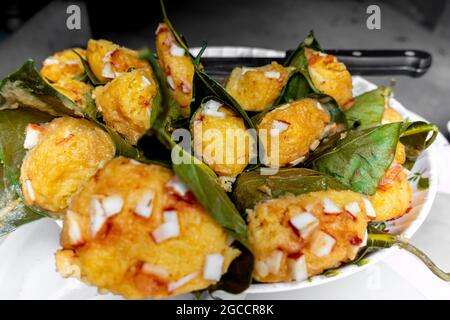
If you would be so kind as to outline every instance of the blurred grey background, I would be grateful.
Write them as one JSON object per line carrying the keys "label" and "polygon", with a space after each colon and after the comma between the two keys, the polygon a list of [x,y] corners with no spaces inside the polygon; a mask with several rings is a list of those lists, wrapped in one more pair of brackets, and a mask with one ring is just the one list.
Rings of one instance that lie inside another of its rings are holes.
{"label": "blurred grey background", "polygon": [[[276,49],[291,49],[296,47],[310,29],[314,29],[316,35],[323,47],[330,49],[418,49],[430,52],[433,57],[433,65],[426,75],[419,78],[397,77],[395,95],[406,107],[420,114],[440,126],[442,132],[448,136],[446,125],[450,118],[450,3],[446,0],[410,1],[403,0],[367,1],[350,0],[346,1],[317,0],[313,1],[285,0],[231,0],[225,1],[211,0],[207,1],[193,0],[187,1],[165,0],[171,18],[177,29],[186,36],[191,46],[201,45],[204,40],[215,46],[225,45],[248,46]],[[36,0],[32,2],[2,0],[0,15],[0,77],[16,69],[27,58],[32,58],[39,62],[55,51],[74,46],[84,46],[89,38],[105,38],[126,46],[137,49],[146,46],[153,47],[154,31],[160,18],[159,1],[146,2],[134,0],[128,0],[116,3],[112,1],[54,1]],[[81,7],[81,30],[68,30],[66,25],[67,7],[75,3]],[[381,30],[370,30],[366,28],[367,6],[375,4],[381,8]],[[377,84],[388,84],[391,77],[367,77]]]}

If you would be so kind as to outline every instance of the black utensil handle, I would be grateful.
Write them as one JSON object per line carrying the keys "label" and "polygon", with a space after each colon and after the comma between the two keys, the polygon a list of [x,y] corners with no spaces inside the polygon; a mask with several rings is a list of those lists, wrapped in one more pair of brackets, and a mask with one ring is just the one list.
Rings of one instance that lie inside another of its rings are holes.
{"label": "black utensil handle", "polygon": [[334,55],[348,67],[350,72],[354,75],[366,75],[383,76],[404,75],[414,77],[419,77],[425,74],[432,64],[432,57],[428,52],[417,50],[330,50],[326,52]]}
{"label": "black utensil handle", "polygon": [[[334,55],[347,66],[348,70],[354,75],[391,76],[403,75],[413,77],[419,77],[426,73],[431,65],[432,61],[431,55],[425,51],[415,50],[327,50],[327,52]],[[206,57],[202,59],[202,63],[206,70],[214,76],[221,78],[228,76],[232,69],[237,66],[257,67],[276,61],[283,64],[284,58],[274,57]],[[293,51],[291,50],[286,53],[288,55]]]}

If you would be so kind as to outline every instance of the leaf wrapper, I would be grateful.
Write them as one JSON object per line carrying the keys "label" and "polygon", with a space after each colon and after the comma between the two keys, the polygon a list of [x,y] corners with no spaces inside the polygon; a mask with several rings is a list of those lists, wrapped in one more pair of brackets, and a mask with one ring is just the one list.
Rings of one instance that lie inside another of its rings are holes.
{"label": "leaf wrapper", "polygon": [[44,212],[36,208],[27,207],[23,202],[19,179],[22,162],[26,152],[23,147],[23,143],[25,138],[26,126],[30,123],[38,124],[50,121],[53,117],[37,110],[26,108],[20,108],[11,110],[4,110],[0,112],[0,159],[2,163],[0,168],[2,181],[0,188],[0,227],[0,236],[14,230],[21,225],[39,219],[48,215]]}
{"label": "leaf wrapper", "polygon": [[319,89],[315,87],[308,70],[308,62],[305,53],[305,47],[320,52],[324,52],[319,44],[312,31],[310,32],[303,42],[302,41],[293,53],[285,60],[284,65],[286,67],[294,67],[296,71],[292,73],[290,78],[276,104],[279,104],[303,98],[312,93],[322,93]]}
{"label": "leaf wrapper", "polygon": [[415,162],[422,152],[430,146],[435,140],[439,132],[437,125],[427,123],[423,121],[417,121],[415,122],[406,122],[403,127],[400,139],[400,142],[405,145],[406,155],[406,161],[404,165],[407,168],[411,170]]}
{"label": "leaf wrapper", "polygon": [[349,128],[361,130],[373,127],[381,124],[385,109],[386,101],[392,93],[392,87],[381,87],[362,94],[356,97],[354,102],[350,108],[345,111],[348,125]]}
{"label": "leaf wrapper", "polygon": [[3,79],[0,84],[0,110],[17,108],[21,106],[31,107],[55,116],[59,115],[82,116],[83,113],[80,107],[64,95],[59,92],[54,88],[40,75],[33,60],[29,59],[16,71]]}
{"label": "leaf wrapper", "polygon": [[316,171],[304,168],[283,168],[273,175],[261,175],[260,170],[255,170],[243,173],[239,176],[234,186],[233,197],[235,203],[241,213],[244,213],[246,209],[253,209],[260,202],[288,195],[298,195],[318,191],[325,191],[330,189],[337,190],[346,190],[348,187],[329,176]]}
{"label": "leaf wrapper", "polygon": [[283,104],[308,97],[317,99],[328,112],[330,114],[331,122],[347,125],[346,117],[344,113],[337,103],[332,97],[322,93],[319,89],[315,87],[308,70],[308,62],[305,53],[306,48],[321,52],[324,52],[317,41],[312,31],[311,30],[307,37],[287,59],[284,63],[285,67],[290,69],[290,76],[286,85],[283,89],[279,97],[273,106],[254,116],[252,119],[255,123],[258,123],[266,113],[278,107]]}
{"label": "leaf wrapper", "polygon": [[[3,79],[0,84],[0,111],[22,107],[27,107],[41,111],[53,116],[82,116],[94,122],[109,133],[116,147],[116,154],[142,161],[150,161],[142,156],[141,152],[129,143],[113,129],[102,122],[97,111],[95,103],[90,94],[85,95],[86,104],[83,109],[64,95],[59,92],[49,83],[42,77],[37,69],[34,60],[28,60],[15,72]],[[154,99],[161,97],[158,96]]]}
{"label": "leaf wrapper", "polygon": [[342,134],[338,134],[331,138],[329,142],[325,144],[316,150],[308,161],[306,165],[311,168],[331,176],[338,180],[342,183],[351,187],[353,191],[369,195],[374,194],[379,182],[393,161],[402,126],[402,122],[398,122],[358,131],[346,131],[344,139]]}

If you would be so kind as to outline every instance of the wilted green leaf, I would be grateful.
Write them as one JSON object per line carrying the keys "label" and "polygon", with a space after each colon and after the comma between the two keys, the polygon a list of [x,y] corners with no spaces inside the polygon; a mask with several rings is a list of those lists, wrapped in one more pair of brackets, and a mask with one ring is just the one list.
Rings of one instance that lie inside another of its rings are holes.
{"label": "wilted green leaf", "polygon": [[391,94],[393,88],[389,87],[381,87],[362,94],[356,97],[354,102],[349,109],[345,111],[349,128],[352,128],[360,130],[370,128],[381,124],[382,119],[385,108],[385,103]]}
{"label": "wilted green leaf", "polygon": [[270,175],[262,175],[259,169],[243,173],[239,175],[233,189],[233,199],[240,212],[244,213],[246,209],[253,209],[256,205],[262,201],[281,197],[288,194],[297,195],[318,191],[325,191],[329,189],[340,190],[348,189],[348,187],[329,176],[313,170],[302,168],[281,168],[276,174]]}
{"label": "wilted green leaf", "polygon": [[31,107],[55,116],[60,115],[75,115],[82,116],[82,109],[75,103],[52,87],[40,74],[36,67],[34,61],[30,59],[25,62],[18,70],[3,79],[0,84],[0,110],[9,109],[20,107]]}
{"label": "wilted green leaf", "polygon": [[328,148],[326,144],[315,152],[308,161],[307,166],[331,176],[348,186],[354,191],[370,195],[374,194],[379,182],[393,161],[396,148],[399,139],[402,123],[398,122],[358,131],[348,131],[334,137],[339,139],[331,139]]}
{"label": "wilted green leaf", "polygon": [[26,127],[29,123],[38,124],[47,122],[51,120],[52,116],[34,109],[23,108],[0,111],[0,159],[2,163],[0,167],[1,180],[0,191],[0,236],[13,230],[21,225],[46,216],[46,213],[36,208],[30,208],[25,206],[21,197],[21,192],[19,180],[21,165],[26,152],[23,147],[25,137]]}
{"label": "wilted green leaf", "polygon": [[405,165],[408,169],[412,169],[413,166],[419,155],[433,143],[437,136],[439,131],[437,126],[432,124],[427,123],[423,121],[418,121],[414,122],[405,122],[403,126],[400,141],[402,143],[405,145],[406,153],[406,161]]}

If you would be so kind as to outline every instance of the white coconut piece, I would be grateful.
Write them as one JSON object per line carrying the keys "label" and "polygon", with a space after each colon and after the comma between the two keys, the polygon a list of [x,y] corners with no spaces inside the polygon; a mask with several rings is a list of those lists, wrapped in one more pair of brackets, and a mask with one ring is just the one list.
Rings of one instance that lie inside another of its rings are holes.
{"label": "white coconut piece", "polygon": [[273,136],[278,135],[283,132],[287,130],[289,128],[289,124],[285,122],[277,120],[272,121],[272,125],[270,133]]}
{"label": "white coconut piece", "polygon": [[317,226],[319,226],[319,222],[315,216],[308,212],[303,212],[301,213],[296,215],[290,219],[291,224],[298,230],[299,230],[302,238],[306,239]]}
{"label": "white coconut piece", "polygon": [[342,212],[342,209],[337,206],[332,200],[327,197],[323,199],[323,204],[324,212],[328,214],[338,214]]}
{"label": "white coconut piece", "polygon": [[317,218],[315,216],[308,212],[303,212],[294,216],[290,219],[291,224],[298,230],[300,231],[306,227],[314,223],[318,222]]}
{"label": "white coconut piece", "polygon": [[288,259],[288,264],[291,271],[292,278],[296,281],[303,281],[307,279],[308,278],[308,274],[306,260],[305,255],[302,255],[300,258],[296,259]]}
{"label": "white coconut piece", "polygon": [[325,110],[322,105],[319,101],[316,101],[316,108],[322,111],[326,111]]}
{"label": "white coconut piece", "polygon": [[263,261],[256,261],[255,264],[255,270],[258,275],[263,278],[267,276],[269,273],[269,269],[265,262]]}
{"label": "white coconut piece", "polygon": [[303,156],[301,157],[300,157],[290,162],[289,161],[289,166],[291,166],[292,167],[297,165],[303,162],[306,158],[307,157]]}
{"label": "white coconut piece", "polygon": [[215,100],[211,99],[212,100],[209,100],[203,105],[202,114],[208,116],[209,116],[224,118],[226,114],[218,110],[222,105],[223,104]]}
{"label": "white coconut piece", "polygon": [[208,280],[219,281],[222,275],[222,269],[224,261],[224,258],[222,254],[217,253],[215,254],[211,254],[206,256],[205,264],[203,274],[204,279]]}
{"label": "white coconut piece", "polygon": [[56,65],[60,63],[57,59],[52,58],[48,58],[44,60],[43,64],[44,66],[51,65]]}
{"label": "white coconut piece", "polygon": [[168,278],[169,276],[169,274],[166,269],[163,268],[158,266],[151,265],[147,263],[144,263],[142,267],[142,271],[145,273],[155,275],[161,278]]}
{"label": "white coconut piece", "polygon": [[148,218],[151,217],[153,210],[153,203],[154,197],[155,195],[153,191],[147,191],[142,195],[137,204],[134,210],[135,213],[140,216],[144,218]]}
{"label": "white coconut piece", "polygon": [[178,220],[178,215],[176,210],[172,210],[170,211],[166,211],[162,214],[164,214],[164,223],[152,232],[152,236],[155,242],[160,243],[168,239],[178,237],[180,234],[180,228]]}
{"label": "white coconut piece", "polygon": [[280,72],[276,71],[267,71],[263,73],[266,78],[274,79],[276,79],[280,78],[281,75]]}
{"label": "white coconut piece", "polygon": [[100,230],[107,219],[106,215],[100,202],[98,198],[92,198],[91,201],[90,206],[91,210],[90,217],[90,221],[91,233],[94,238],[99,230]]}
{"label": "white coconut piece", "polygon": [[150,86],[151,85],[151,81],[145,76],[140,77],[142,78],[142,82],[141,86],[142,88],[146,88]]}
{"label": "white coconut piece", "polygon": [[110,62],[112,53],[116,50],[112,50],[108,52],[107,52],[103,58],[102,61],[104,65],[103,69],[102,70],[102,76],[106,78],[113,79],[116,77],[116,73],[114,71],[112,66]]}
{"label": "white coconut piece", "polygon": [[310,246],[311,250],[312,253],[318,257],[322,257],[326,256],[331,253],[333,249],[336,242],[335,238],[325,232],[324,232],[320,230],[318,231],[317,231],[313,240]]}
{"label": "white coconut piece", "polygon": [[173,79],[172,76],[168,75],[170,76],[167,76],[167,81],[171,89],[174,90],[176,89],[176,87]]}
{"label": "white coconut piece", "polygon": [[26,134],[23,146],[26,149],[31,149],[35,147],[39,142],[40,135],[42,130],[39,126],[31,124],[28,124],[26,128]]}
{"label": "white coconut piece", "polygon": [[174,190],[179,196],[184,197],[187,193],[189,190],[187,186],[180,180],[178,176],[175,175],[166,185],[167,188],[170,188]]}
{"label": "white coconut piece", "polygon": [[197,271],[198,272],[194,272],[183,277],[176,281],[169,283],[167,288],[169,292],[175,291],[177,289],[185,285],[199,276],[200,273]]}
{"label": "white coconut piece", "polygon": [[274,274],[278,273],[279,269],[280,269],[284,254],[283,252],[279,250],[275,250],[268,259],[265,260],[265,264],[267,265],[269,272],[270,273]]}
{"label": "white coconut piece", "polygon": [[366,215],[369,217],[374,218],[376,217],[376,213],[374,208],[371,202],[368,198],[363,198],[363,203],[364,201]]}
{"label": "white coconut piece", "polygon": [[319,145],[320,145],[320,141],[318,139],[314,140],[311,144],[310,147],[309,147],[311,151],[312,151],[316,150]]}
{"label": "white coconut piece", "polygon": [[66,214],[66,220],[65,222],[68,229],[68,234],[71,244],[75,245],[81,243],[83,239],[81,229],[78,222],[76,218],[76,213],[70,210],[68,210]]}
{"label": "white coconut piece", "polygon": [[123,198],[119,195],[112,195],[106,197],[102,199],[101,203],[106,217],[110,217],[120,212],[122,209],[124,203]]}
{"label": "white coconut piece", "polygon": [[359,214],[361,210],[358,203],[356,202],[352,202],[350,203],[349,203],[345,206],[345,210],[351,214],[355,217]]}
{"label": "white coconut piece", "polygon": [[175,43],[172,43],[172,44],[170,48],[170,55],[174,57],[179,57],[184,56],[185,52],[185,49],[179,46]]}
{"label": "white coconut piece", "polygon": [[25,183],[25,187],[28,195],[31,201],[35,201],[36,199],[35,193],[30,179],[26,179],[24,183]]}

